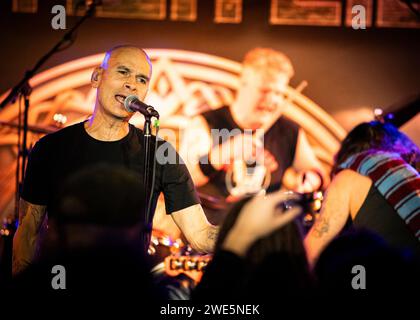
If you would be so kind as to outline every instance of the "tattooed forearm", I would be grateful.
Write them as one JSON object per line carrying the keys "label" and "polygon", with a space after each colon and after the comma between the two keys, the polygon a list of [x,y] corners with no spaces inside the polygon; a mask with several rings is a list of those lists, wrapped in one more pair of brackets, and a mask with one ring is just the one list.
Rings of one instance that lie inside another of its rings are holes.
{"label": "tattooed forearm", "polygon": [[14,275],[18,274],[19,273],[23,270],[24,270],[27,265],[28,264],[25,264],[20,260],[15,256],[17,255],[13,255],[12,264],[12,270]]}
{"label": "tattooed forearm", "polygon": [[211,241],[215,241],[217,238],[219,232],[219,228],[215,226],[213,226],[209,228],[208,233],[208,239]]}
{"label": "tattooed forearm", "polygon": [[212,225],[208,225],[205,230],[197,235],[193,240],[193,247],[200,252],[206,253],[210,253],[214,251],[215,243],[218,235],[219,229],[219,227]]}
{"label": "tattooed forearm", "polygon": [[44,206],[32,204],[21,199],[19,209],[19,226],[13,240],[13,251],[12,270],[15,275],[20,272],[29,264],[34,260],[40,230],[46,214],[46,207]]}
{"label": "tattooed forearm", "polygon": [[29,212],[32,221],[38,232],[42,224],[43,220],[44,219],[46,210],[45,206],[38,205],[32,204],[22,199],[21,198],[19,205],[19,226],[22,225],[23,220],[27,217]]}
{"label": "tattooed forearm", "polygon": [[19,205],[19,226],[21,225],[24,218],[26,217],[29,210],[30,203],[27,202],[21,199],[20,198]]}
{"label": "tattooed forearm", "polygon": [[329,222],[327,218],[320,216],[315,223],[313,227],[313,233],[315,237],[320,237],[327,233],[329,230]]}

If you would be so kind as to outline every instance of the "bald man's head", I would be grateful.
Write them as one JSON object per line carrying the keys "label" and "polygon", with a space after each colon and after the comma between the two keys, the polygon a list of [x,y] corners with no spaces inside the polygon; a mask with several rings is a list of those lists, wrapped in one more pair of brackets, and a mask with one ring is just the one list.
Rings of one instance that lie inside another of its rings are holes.
{"label": "bald man's head", "polygon": [[142,49],[132,45],[119,45],[114,47],[107,51],[103,60],[100,66],[101,68],[106,69],[107,69],[109,65],[109,61],[113,55],[122,51],[138,51],[142,53],[144,55],[150,66],[150,69],[152,66],[151,61],[149,57],[146,52]]}
{"label": "bald man's head", "polygon": [[126,97],[130,95],[136,95],[140,100],[144,100],[149,86],[151,75],[151,63],[150,59],[144,50],[130,45],[124,45],[115,47],[107,51],[101,65],[94,69],[91,80],[92,87],[97,88],[97,98],[95,106],[95,113],[101,112],[105,116],[109,116],[120,119],[127,119],[133,115],[126,110],[123,103]]}

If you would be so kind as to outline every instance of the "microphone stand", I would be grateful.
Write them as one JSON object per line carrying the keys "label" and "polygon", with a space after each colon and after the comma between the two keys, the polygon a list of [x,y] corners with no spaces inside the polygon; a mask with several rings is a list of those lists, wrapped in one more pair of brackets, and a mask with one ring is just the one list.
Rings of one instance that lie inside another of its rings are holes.
{"label": "microphone stand", "polygon": [[[16,189],[14,214],[13,219],[8,218],[5,223],[2,223],[1,234],[2,235],[6,234],[12,240],[19,214],[19,201],[28,153],[27,145],[28,125],[28,115],[30,104],[30,95],[32,91],[32,87],[30,85],[30,80],[44,63],[54,54],[67,48],[74,43],[74,39],[75,31],[79,28],[82,23],[93,15],[99,2],[97,1],[92,1],[85,14],[63,37],[54,47],[43,56],[42,56],[31,70],[26,71],[22,80],[16,85],[12,89],[6,97],[0,104],[0,110],[4,109],[7,104],[15,102],[19,97],[24,97],[23,127],[22,138],[22,144],[18,143],[18,149],[16,175]],[[11,253],[7,252],[3,252],[6,259],[11,258]],[[69,46],[62,46],[68,42],[69,42]],[[76,8],[83,2],[80,1]],[[0,263],[0,270],[2,267]],[[19,118],[21,116],[19,112]]]}
{"label": "microphone stand", "polygon": [[[152,231],[152,221],[150,221],[150,217],[151,205],[153,197],[155,177],[155,172],[157,141],[157,133],[155,139],[155,147],[153,150],[151,147],[152,132],[151,129],[151,117],[152,117],[149,113],[148,115],[144,115],[145,119],[144,126],[144,167],[143,176],[144,188],[145,192],[144,195],[145,203],[144,201],[146,207],[144,220],[145,222],[143,236],[145,253],[146,255],[148,251],[149,241],[150,235]],[[158,131],[158,119],[155,124]],[[150,172],[152,173],[150,176]]]}

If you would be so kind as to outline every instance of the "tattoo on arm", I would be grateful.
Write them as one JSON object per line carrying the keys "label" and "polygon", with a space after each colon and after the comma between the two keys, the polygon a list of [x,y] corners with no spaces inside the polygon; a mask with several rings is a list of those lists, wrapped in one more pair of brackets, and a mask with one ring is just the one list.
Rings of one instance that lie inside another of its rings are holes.
{"label": "tattoo on arm", "polygon": [[27,202],[21,199],[20,198],[19,205],[19,226],[23,225],[22,224],[23,219],[24,219],[29,211],[28,208],[30,205],[31,204]]}
{"label": "tattoo on arm", "polygon": [[217,237],[219,232],[219,228],[214,226],[210,228],[209,227],[208,234],[208,239],[212,241],[215,241]]}
{"label": "tattoo on arm", "polygon": [[45,216],[46,208],[45,206],[37,205],[32,204],[26,201],[21,199],[20,201],[19,214],[19,226],[21,226],[24,219],[28,214],[29,213],[35,226],[37,231],[39,231]]}
{"label": "tattoo on arm", "polygon": [[325,217],[320,216],[315,223],[313,227],[314,236],[319,238],[321,237],[329,231],[329,219]]}
{"label": "tattoo on arm", "polygon": [[19,259],[18,260],[15,254],[14,254],[12,258],[12,269],[14,272],[15,273],[19,272],[19,271],[24,269],[26,266],[26,265],[22,263]]}
{"label": "tattoo on arm", "polygon": [[15,234],[13,241],[13,247],[12,270],[14,275],[15,275],[24,270],[33,260],[36,254],[37,241],[46,213],[46,206],[32,204],[21,199],[19,205],[19,226]]}
{"label": "tattoo on arm", "polygon": [[218,234],[219,230],[218,226],[209,225],[211,226],[207,227],[205,233],[201,234],[204,236],[201,239],[199,246],[198,244],[199,251],[208,253],[213,252]]}

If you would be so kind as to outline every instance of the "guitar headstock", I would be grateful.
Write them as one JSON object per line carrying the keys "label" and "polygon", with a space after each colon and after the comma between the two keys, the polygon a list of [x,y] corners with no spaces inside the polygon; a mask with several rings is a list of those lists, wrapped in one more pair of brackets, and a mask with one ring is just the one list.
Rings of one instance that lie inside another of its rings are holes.
{"label": "guitar headstock", "polygon": [[199,282],[201,278],[203,272],[207,266],[210,261],[212,257],[211,255],[191,255],[183,255],[179,256],[173,255],[167,256],[164,261],[165,271],[169,276],[176,276],[182,273],[186,274],[197,282]]}

